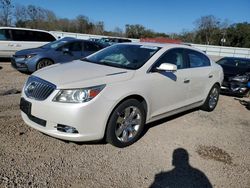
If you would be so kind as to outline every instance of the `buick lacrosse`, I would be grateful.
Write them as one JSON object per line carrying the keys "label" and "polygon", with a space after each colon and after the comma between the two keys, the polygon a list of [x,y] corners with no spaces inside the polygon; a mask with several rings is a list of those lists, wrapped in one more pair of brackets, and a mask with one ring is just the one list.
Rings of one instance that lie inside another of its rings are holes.
{"label": "buick lacrosse", "polygon": [[190,109],[198,107],[207,111],[212,111],[216,107],[219,97],[220,88],[223,78],[223,72],[221,67],[213,62],[202,52],[186,45],[146,43],[123,43],[106,48],[83,59],[66,64],[56,64],[38,71],[29,77],[24,86],[21,97],[20,106],[22,117],[26,124],[44,133],[57,138],[72,141],[87,141],[104,139],[109,143],[118,147],[124,147],[130,145],[139,139],[142,132],[147,123]]}

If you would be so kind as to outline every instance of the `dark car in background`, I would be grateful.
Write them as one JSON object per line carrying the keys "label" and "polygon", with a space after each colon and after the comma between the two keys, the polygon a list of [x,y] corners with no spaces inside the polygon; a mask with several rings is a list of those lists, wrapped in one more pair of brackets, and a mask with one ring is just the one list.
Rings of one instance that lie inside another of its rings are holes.
{"label": "dark car in background", "polygon": [[15,53],[11,59],[12,65],[13,67],[22,72],[33,72],[44,67],[57,63],[64,63],[68,62],[85,57],[97,51],[98,51],[104,47],[103,45],[95,42],[84,40],[67,37],[47,44],[40,47],[36,48],[21,50]]}
{"label": "dark car in background", "polygon": [[225,57],[216,62],[223,67],[224,75],[224,80],[221,87],[221,93],[236,95],[241,97],[245,96],[249,96],[250,92],[249,90],[250,90],[247,86],[247,84],[250,80],[250,59],[246,58],[229,57]]}
{"label": "dark car in background", "polygon": [[116,38],[108,37],[106,38],[104,37],[100,39],[99,38],[98,42],[106,46],[109,46],[114,44],[128,42],[132,42],[132,40],[124,38]]}

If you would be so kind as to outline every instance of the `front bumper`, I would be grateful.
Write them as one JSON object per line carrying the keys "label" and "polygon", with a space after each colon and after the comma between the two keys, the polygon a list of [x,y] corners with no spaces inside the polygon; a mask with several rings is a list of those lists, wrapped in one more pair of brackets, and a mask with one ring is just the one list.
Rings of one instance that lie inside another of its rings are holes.
{"label": "front bumper", "polygon": [[221,93],[223,94],[227,94],[239,96],[243,97],[244,96],[248,93],[249,89],[246,84],[241,83],[229,82],[224,81],[221,87]]}
{"label": "front bumper", "polygon": [[29,70],[27,64],[25,60],[25,58],[19,58],[11,57],[11,63],[12,67],[18,70],[19,71],[25,72],[29,72]]}
{"label": "front bumper", "polygon": [[[39,101],[31,99],[26,97],[24,93],[21,95],[24,99],[32,104],[31,109],[31,113],[32,114],[28,115],[22,111],[21,114],[24,121],[27,124],[31,127],[51,136],[60,139],[79,142],[84,141],[88,141],[99,140],[104,137],[105,130],[109,115],[111,111],[114,101],[107,100],[102,97],[97,96],[96,98],[88,102],[79,104],[61,103],[52,101],[53,97],[57,94],[58,90],[55,90],[47,99],[43,101]],[[63,132],[57,129],[58,125],[65,125],[73,127],[77,130],[77,133],[71,133]]]}

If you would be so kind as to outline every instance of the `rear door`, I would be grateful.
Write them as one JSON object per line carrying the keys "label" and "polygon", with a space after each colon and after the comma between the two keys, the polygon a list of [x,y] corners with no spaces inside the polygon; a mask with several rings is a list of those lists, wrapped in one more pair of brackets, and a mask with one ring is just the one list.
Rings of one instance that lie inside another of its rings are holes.
{"label": "rear door", "polygon": [[189,87],[190,85],[188,92],[188,97],[191,103],[197,102],[205,99],[214,82],[214,78],[215,74],[211,66],[209,58],[205,55],[197,51],[189,49],[186,49],[185,52],[186,60],[187,58],[189,68],[191,72],[190,82]]}

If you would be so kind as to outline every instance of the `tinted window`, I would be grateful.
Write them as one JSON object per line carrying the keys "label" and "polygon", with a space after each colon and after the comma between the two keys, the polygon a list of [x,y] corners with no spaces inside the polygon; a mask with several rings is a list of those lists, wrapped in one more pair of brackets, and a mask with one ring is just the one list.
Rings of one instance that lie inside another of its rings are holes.
{"label": "tinted window", "polygon": [[164,54],[164,55],[160,57],[160,58],[157,62],[155,66],[156,67],[160,66],[163,63],[168,63],[173,64],[177,66],[177,69],[181,69],[186,68],[186,65],[184,60],[183,49],[173,49],[168,51]]}
{"label": "tinted window", "polygon": [[236,59],[230,58],[224,58],[226,59],[222,59],[217,62],[219,64],[223,66],[224,64],[224,66],[239,67],[241,68],[250,67],[250,60],[244,59],[240,59],[234,58]]}
{"label": "tinted window", "polygon": [[100,50],[101,49],[97,44],[88,42],[84,42],[84,50],[87,51],[95,51],[93,52]]}
{"label": "tinted window", "polygon": [[59,47],[61,48],[57,50],[62,50],[64,48],[68,48],[70,52],[71,51],[82,51],[82,43],[79,41],[75,42],[73,42],[66,44],[61,47]]}
{"label": "tinted window", "polygon": [[187,50],[187,54],[189,61],[190,67],[192,68],[199,67],[210,66],[210,60],[203,54],[196,51],[191,50]]}
{"label": "tinted window", "polygon": [[36,41],[40,41],[49,42],[57,40],[51,35],[51,34],[43,32],[33,32],[35,42]]}
{"label": "tinted window", "polygon": [[12,31],[12,36],[14,41],[31,41],[48,42],[53,41],[56,39],[53,36],[48,33],[41,32],[37,31],[21,30],[18,30],[14,29],[10,31]]}
{"label": "tinted window", "polygon": [[0,40],[10,40],[11,38],[10,37],[9,30],[5,29],[1,29],[0,32]]}

